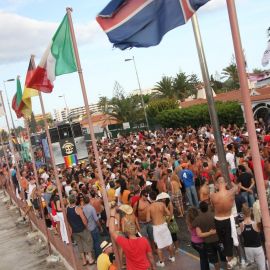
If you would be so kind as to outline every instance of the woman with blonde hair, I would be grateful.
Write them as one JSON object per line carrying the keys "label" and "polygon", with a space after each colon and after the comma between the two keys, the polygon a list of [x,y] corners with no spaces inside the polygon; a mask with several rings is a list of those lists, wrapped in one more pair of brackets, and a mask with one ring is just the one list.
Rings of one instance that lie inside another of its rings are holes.
{"label": "woman with blonde hair", "polygon": [[179,214],[178,218],[179,217],[183,217],[184,213],[184,209],[183,204],[182,194],[181,190],[182,186],[180,181],[176,173],[174,171],[171,177],[171,198],[173,205],[177,210]]}
{"label": "woman with blonde hair", "polygon": [[261,240],[260,231],[257,225],[251,218],[251,209],[247,206],[243,205],[242,211],[244,215],[244,220],[240,225],[244,242],[244,247],[246,255],[247,261],[250,262],[256,262],[259,270],[264,270],[266,269],[265,260],[265,256]]}

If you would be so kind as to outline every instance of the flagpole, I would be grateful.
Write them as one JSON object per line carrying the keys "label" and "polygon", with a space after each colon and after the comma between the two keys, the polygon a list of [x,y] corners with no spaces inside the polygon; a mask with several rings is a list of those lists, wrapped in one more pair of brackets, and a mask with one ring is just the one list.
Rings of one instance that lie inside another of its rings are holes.
{"label": "flagpole", "polygon": [[[43,100],[42,95],[40,91],[38,91],[39,98],[43,116],[44,121],[45,125],[45,130],[48,142],[49,149],[51,161],[53,168],[54,174],[56,179],[57,187],[59,195],[61,206],[63,210],[63,215],[66,228],[69,242],[68,246],[70,249],[72,259],[74,268],[75,270],[79,270],[74,250],[72,244],[71,236],[66,214],[66,209],[63,200],[62,191],[62,187],[59,178],[57,168],[55,164],[55,160],[52,148],[52,144],[51,139],[49,132],[47,120],[45,116],[46,114]],[[34,57],[34,55],[31,55],[31,59],[33,67],[35,68]]]}
{"label": "flagpole", "polygon": [[213,96],[212,88],[210,82],[208,69],[206,60],[202,41],[199,26],[197,16],[195,12],[191,19],[192,21],[193,30],[196,43],[197,51],[199,58],[202,75],[204,83],[205,90],[211,122],[213,129],[214,136],[216,144],[217,151],[218,157],[219,162],[218,163],[220,167],[222,175],[225,179],[228,185],[231,186],[231,184],[225,153],[221,134],[220,127]]}
{"label": "flagpole", "polygon": [[239,77],[241,94],[243,103],[247,129],[249,137],[249,141],[251,148],[251,152],[253,165],[255,176],[256,183],[259,199],[262,216],[262,221],[264,229],[266,253],[269,262],[270,259],[270,219],[267,200],[266,195],[266,191],[265,187],[260,155],[258,145],[257,137],[254,120],[251,101],[250,96],[246,74],[245,63],[241,41],[240,32],[239,30],[237,14],[234,0],[227,0],[227,5],[231,29],[233,41],[236,60]]}
{"label": "flagpole", "polygon": [[[12,144],[12,140],[11,135],[10,127],[7,116],[5,105],[3,99],[2,91],[0,91],[1,99],[3,104],[3,108],[5,116],[7,126],[9,134],[9,140],[11,145],[10,146],[12,153],[12,154],[14,157],[14,159],[16,167],[16,172],[19,184],[20,184],[21,178],[20,169],[17,162],[15,154],[14,147]],[[16,191],[15,189],[15,193],[16,195]]]}
{"label": "flagpole", "polygon": [[[9,99],[8,96],[6,87],[5,82],[10,81],[15,81],[15,79],[9,79],[11,80],[3,81],[5,93],[6,95],[8,106],[11,119],[11,121],[14,132],[15,137],[17,141],[20,145],[20,148],[22,143],[20,137],[18,138],[15,125],[14,120],[12,113],[12,112]],[[21,158],[22,160],[21,152],[22,151],[18,151]]]}
{"label": "flagpole", "polygon": [[[82,70],[80,60],[74,29],[71,15],[72,9],[73,8],[66,8],[69,24],[74,51],[76,60],[81,87],[87,118],[88,123],[91,137],[94,154],[98,171],[99,179],[102,189],[102,195],[106,213],[107,219],[108,222],[110,218],[110,213],[108,199],[106,191],[106,188],[100,163],[100,159],[93,127],[89,106],[87,94]],[[118,250],[116,245],[112,239],[112,242],[116,257],[116,262],[120,269],[121,263],[119,257]]]}
{"label": "flagpole", "polygon": [[72,41],[77,65],[78,71],[81,87],[83,98],[85,106],[88,123],[89,126],[92,143],[93,148],[99,175],[100,183],[102,187],[102,194],[106,213],[108,220],[110,215],[109,211],[109,207],[105,184],[101,167],[100,163],[100,159],[97,147],[95,135],[90,112],[89,107],[88,99],[85,86],[83,74],[80,61],[77,44],[75,36],[71,14],[72,10],[71,8],[67,8],[66,10],[67,12],[69,23]]}
{"label": "flagpole", "polygon": [[[35,178],[36,186],[37,184],[37,189],[40,193],[41,191],[38,179],[38,175],[36,165],[35,158],[31,142],[30,138],[29,123],[28,119],[25,118],[25,125],[27,133],[29,144],[29,148],[32,159],[33,169]],[[52,253],[51,246],[49,241],[49,237],[48,230],[45,219],[44,210],[42,206],[42,201],[40,195],[41,194],[38,194],[38,198],[40,206],[40,209],[42,217],[46,234],[47,245],[49,257]]]}

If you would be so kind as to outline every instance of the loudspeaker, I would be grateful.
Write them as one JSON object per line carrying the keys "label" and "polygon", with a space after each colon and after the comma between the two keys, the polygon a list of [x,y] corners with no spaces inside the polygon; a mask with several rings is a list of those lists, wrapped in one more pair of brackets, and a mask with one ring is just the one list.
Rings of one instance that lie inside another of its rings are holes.
{"label": "loudspeaker", "polygon": [[38,135],[34,135],[30,137],[32,147],[33,146],[39,146],[40,144],[40,136]]}
{"label": "loudspeaker", "polygon": [[84,137],[85,136],[80,136],[82,137],[78,137],[74,138],[74,140],[77,152],[77,156],[79,160],[82,159],[88,158],[88,153],[85,140]]}
{"label": "loudspeaker", "polygon": [[60,143],[58,142],[52,144],[52,149],[55,161],[55,164],[58,165],[64,164],[64,159],[62,155]]}
{"label": "loudspeaker", "polygon": [[73,132],[73,134],[74,138],[83,136],[82,133],[82,131],[80,123],[75,123],[71,124],[71,125]]}
{"label": "loudspeaker", "polygon": [[57,128],[51,128],[50,130],[49,128],[50,138],[51,136],[51,141],[52,143],[59,142],[59,136]]}
{"label": "loudspeaker", "polygon": [[30,137],[31,143],[31,145],[34,146],[36,145],[36,136],[32,136]]}
{"label": "loudspeaker", "polygon": [[58,128],[59,136],[60,140],[63,140],[68,138],[72,138],[73,136],[72,137],[72,132],[70,124],[62,124],[64,125],[59,125]]}

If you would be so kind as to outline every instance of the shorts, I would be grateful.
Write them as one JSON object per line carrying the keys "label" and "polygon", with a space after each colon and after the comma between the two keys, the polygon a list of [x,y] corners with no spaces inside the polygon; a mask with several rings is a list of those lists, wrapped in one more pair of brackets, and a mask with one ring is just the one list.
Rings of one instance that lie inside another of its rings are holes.
{"label": "shorts", "polygon": [[183,205],[182,194],[180,190],[177,194],[172,194],[171,199],[174,207],[177,208],[183,207]]}
{"label": "shorts", "polygon": [[78,233],[73,233],[72,235],[75,242],[76,240],[77,246],[78,244],[78,249],[80,253],[84,253],[84,252],[88,253],[92,252],[93,248],[93,241],[92,236],[89,230],[85,229],[83,231]]}
{"label": "shorts", "polygon": [[171,233],[172,238],[173,242],[179,241],[178,240],[177,233]]}
{"label": "shorts", "polygon": [[151,223],[141,223],[139,222],[140,227],[140,231],[141,235],[145,237],[151,241],[154,241],[153,231],[153,227]]}
{"label": "shorts", "polygon": [[230,218],[226,218],[228,219],[220,220],[215,219],[215,225],[217,234],[221,243],[223,244],[224,250],[223,252],[224,256],[228,257],[232,257],[233,255],[233,240],[231,236],[231,225]]}
{"label": "shorts", "polygon": [[226,259],[223,254],[221,248],[220,244],[217,242],[213,242],[211,243],[205,243],[205,248],[208,258],[209,262],[213,264],[215,264],[219,262],[219,258],[220,256],[220,260],[226,262]]}
{"label": "shorts", "polygon": [[171,234],[168,228],[167,223],[162,223],[164,224],[157,225],[153,225],[153,230],[154,240],[158,248],[158,249],[162,249],[171,245],[172,245],[173,241],[172,240]]}

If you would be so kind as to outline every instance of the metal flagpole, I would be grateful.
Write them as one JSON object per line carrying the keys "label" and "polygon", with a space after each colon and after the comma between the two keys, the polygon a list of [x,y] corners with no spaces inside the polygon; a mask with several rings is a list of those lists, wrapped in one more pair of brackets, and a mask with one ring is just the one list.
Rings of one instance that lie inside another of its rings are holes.
{"label": "metal flagpole", "polygon": [[[35,158],[31,142],[30,135],[29,127],[29,123],[28,119],[25,118],[25,125],[29,142],[29,148],[32,159],[33,168],[34,172],[35,180],[37,186],[37,190],[40,192],[41,191],[38,179],[38,177],[36,165]],[[44,210],[42,206],[42,201],[39,193],[38,195],[39,201],[42,218],[44,225],[46,234],[47,242],[48,254],[51,255],[52,253],[51,247],[49,239],[48,229],[46,224]]]}
{"label": "metal flagpole", "polygon": [[138,73],[136,64],[134,55],[133,57],[129,59],[125,59],[126,62],[132,60],[133,62],[136,75],[139,88],[140,94],[142,105],[144,112],[145,119],[148,131],[149,133],[149,123],[147,114],[145,106],[145,102],[144,102],[142,90],[140,82]]}
{"label": "metal flagpole", "polygon": [[[106,213],[107,219],[109,222],[110,214],[108,199],[106,191],[106,188],[100,163],[100,159],[98,151],[97,146],[95,135],[90,112],[89,107],[88,99],[81,66],[78,50],[77,44],[75,36],[71,14],[72,10],[71,8],[66,8],[67,13],[68,17],[71,35],[73,45],[75,54],[78,71],[81,87],[84,102],[86,111],[88,124],[89,126],[92,143],[95,158],[98,171],[99,178],[102,189],[102,195]],[[121,265],[117,248],[114,242],[115,241],[112,241],[116,257],[116,262],[119,267]]]}
{"label": "metal flagpole", "polygon": [[[5,82],[8,82],[15,81],[15,79],[10,79],[6,81],[3,81],[5,93],[6,95],[8,106],[11,119],[12,126],[14,131],[14,134],[17,140],[17,141],[20,145],[21,148],[22,142],[20,136],[17,136],[16,128],[15,126],[14,119],[13,117],[11,108],[10,103],[8,96],[6,87]],[[22,160],[23,161],[20,149],[19,152],[18,150],[20,156]]]}
{"label": "metal flagpole", "polygon": [[244,106],[244,110],[251,149],[252,160],[254,169],[256,183],[259,199],[262,216],[262,221],[264,229],[266,253],[268,260],[270,260],[270,220],[267,200],[266,195],[266,191],[265,187],[260,155],[258,145],[257,137],[255,129],[255,125],[254,120],[250,96],[246,74],[245,63],[241,41],[235,4],[234,0],[227,0],[227,4],[230,23],[233,41],[236,60],[240,83],[241,94]]}
{"label": "metal flagpole", "polygon": [[[20,169],[16,159],[14,148],[15,147],[11,144],[13,143],[12,141],[10,128],[7,116],[5,105],[3,101],[3,98],[2,91],[0,91],[1,99],[3,104],[4,114],[5,112],[5,117],[6,121],[9,134],[10,147],[11,147],[12,154],[14,157],[14,159],[16,167],[16,172],[19,184],[20,184],[21,178]],[[15,193],[16,195],[16,191],[15,189]]]}
{"label": "metal flagpole", "polygon": [[[54,173],[56,179],[57,187],[59,195],[61,206],[62,207],[64,220],[68,236],[69,243],[68,246],[70,249],[72,259],[74,268],[76,270],[78,270],[78,267],[76,258],[74,250],[72,244],[71,236],[69,227],[66,214],[66,209],[63,201],[62,190],[62,186],[59,179],[57,168],[55,164],[55,160],[52,148],[51,138],[49,132],[45,109],[44,106],[42,95],[40,91],[38,91],[41,108],[42,110],[43,118],[45,125],[45,129],[48,142],[49,150],[51,161],[53,167]],[[35,68],[34,55],[31,55],[32,66]]]}
{"label": "metal flagpole", "polygon": [[91,118],[89,107],[88,99],[85,86],[82,70],[78,51],[77,44],[74,31],[71,15],[72,9],[70,8],[66,8],[67,12],[69,23],[72,41],[74,49],[78,71],[81,87],[83,97],[87,116],[88,124],[89,126],[92,143],[93,148],[99,175],[100,183],[102,187],[102,194],[104,202],[107,217],[108,219],[110,214],[109,212],[109,208],[108,201],[105,184],[104,182],[103,175],[100,163],[100,159],[97,147],[96,140],[94,133],[94,130]]}
{"label": "metal flagpole", "polygon": [[199,26],[196,13],[195,12],[191,19],[192,21],[193,30],[197,48],[201,69],[207,100],[210,118],[213,129],[216,145],[219,162],[219,164],[222,174],[226,181],[229,186],[231,186],[231,183],[226,159],[223,142],[221,134],[220,127],[215,106],[214,99],[209,77],[208,69],[201,37]]}

